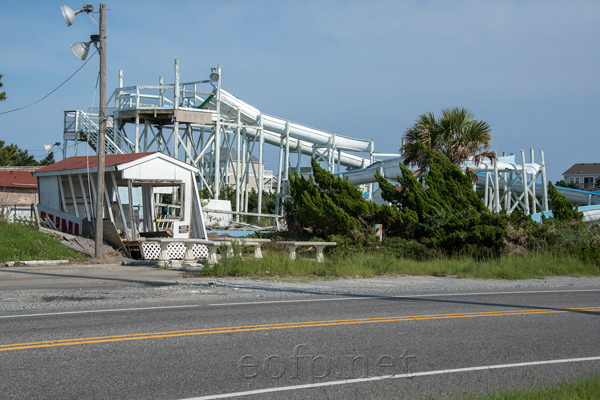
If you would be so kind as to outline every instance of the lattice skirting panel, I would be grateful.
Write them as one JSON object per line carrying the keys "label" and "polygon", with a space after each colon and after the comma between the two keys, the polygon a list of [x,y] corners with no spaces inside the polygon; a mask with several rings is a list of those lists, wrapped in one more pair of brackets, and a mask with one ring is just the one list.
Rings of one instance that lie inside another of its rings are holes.
{"label": "lattice skirting panel", "polygon": [[[160,245],[157,243],[142,243],[143,258],[149,260],[155,260],[159,258],[160,252]],[[182,243],[170,243],[167,248],[169,259],[175,260],[180,259],[184,259],[185,251],[185,245]],[[208,249],[206,245],[193,244],[192,251],[196,259],[208,258]]]}

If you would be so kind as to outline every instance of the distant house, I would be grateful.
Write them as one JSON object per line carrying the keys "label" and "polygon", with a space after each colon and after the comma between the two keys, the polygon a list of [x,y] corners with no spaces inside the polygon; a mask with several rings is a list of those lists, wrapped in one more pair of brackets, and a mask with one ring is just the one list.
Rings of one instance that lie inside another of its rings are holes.
{"label": "distant house", "polygon": [[4,212],[10,217],[31,217],[31,205],[37,202],[37,193],[38,189],[37,180],[31,173],[41,168],[36,166],[32,167],[18,166],[11,166],[7,167],[0,167],[0,211]]}
{"label": "distant house", "polygon": [[583,190],[593,190],[595,187],[596,178],[600,177],[600,163],[579,163],[575,164],[563,173],[564,181],[567,183],[575,183]]}

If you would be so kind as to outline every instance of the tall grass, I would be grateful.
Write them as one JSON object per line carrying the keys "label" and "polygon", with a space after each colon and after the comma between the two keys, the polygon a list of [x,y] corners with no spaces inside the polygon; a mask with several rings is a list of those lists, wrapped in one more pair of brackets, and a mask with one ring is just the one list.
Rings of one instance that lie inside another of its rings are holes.
{"label": "tall grass", "polygon": [[52,260],[57,259],[80,260],[84,260],[86,257],[77,252],[66,247],[59,242],[59,240],[47,234],[38,231],[28,226],[17,223],[11,224],[0,221],[0,262],[13,261],[36,260]]}
{"label": "tall grass", "polygon": [[460,399],[477,400],[544,400],[548,399],[559,400],[590,400],[600,398],[600,376],[596,375],[595,376],[582,378],[569,382],[563,382],[559,385],[546,387],[535,387],[528,390],[518,391],[498,392],[490,395],[468,396],[461,396]]}
{"label": "tall grass", "polygon": [[243,258],[235,257],[201,271],[203,276],[288,277],[362,277],[366,278],[385,275],[419,275],[452,276],[463,278],[504,279],[525,279],[564,275],[575,276],[600,276],[600,267],[592,263],[585,262],[578,259],[549,252],[507,256],[497,259],[485,261],[478,261],[468,258],[443,258],[427,261],[417,261],[409,259],[397,258],[385,253],[361,253],[345,256],[328,256],[324,263],[317,263],[313,260],[300,257],[292,261],[284,252],[270,252],[265,254],[263,259]]}

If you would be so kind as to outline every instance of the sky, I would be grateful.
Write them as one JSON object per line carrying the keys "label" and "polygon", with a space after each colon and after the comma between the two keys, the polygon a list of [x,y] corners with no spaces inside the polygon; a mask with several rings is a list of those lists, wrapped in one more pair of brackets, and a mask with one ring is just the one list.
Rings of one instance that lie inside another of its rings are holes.
{"label": "sky", "polygon": [[[125,86],[158,84],[159,75],[168,83],[174,83],[174,60],[179,59],[181,82],[207,79],[211,67],[222,65],[222,88],[268,114],[349,137],[375,140],[375,151],[397,154],[404,132],[423,112],[438,112],[447,107],[466,107],[492,127],[492,149],[501,154],[535,150],[537,162],[543,149],[549,179],[555,181],[573,164],[600,162],[600,131],[598,120],[600,109],[600,2],[596,0],[484,1],[421,0],[391,1],[318,0],[296,1],[274,0],[254,1],[107,1],[107,92],[109,96],[118,85],[118,71],[123,69]],[[39,101],[84,64],[71,53],[70,43],[85,41],[99,29],[82,13],[70,28],[65,24],[57,1],[0,1],[0,73],[7,100],[0,103],[0,140],[15,144],[41,160],[46,154],[44,144],[62,142],[64,111],[98,106],[97,82],[99,59],[97,55],[66,83],[41,102],[18,111],[6,112]],[[276,170],[278,161],[274,158],[265,168]],[[83,4],[65,3],[77,11]]]}

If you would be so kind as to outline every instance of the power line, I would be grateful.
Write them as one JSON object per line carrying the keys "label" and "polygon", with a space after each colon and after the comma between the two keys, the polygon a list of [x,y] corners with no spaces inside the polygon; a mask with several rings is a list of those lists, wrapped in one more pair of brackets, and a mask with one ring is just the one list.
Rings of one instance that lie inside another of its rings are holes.
{"label": "power line", "polygon": [[52,94],[67,82],[85,66],[93,57],[97,52],[95,52],[87,59],[83,65],[79,68],[71,75],[64,81],[58,86],[46,95],[40,99],[28,105],[14,109],[6,111],[0,112],[0,115],[9,113],[21,110],[32,106],[42,101],[48,97]]}

